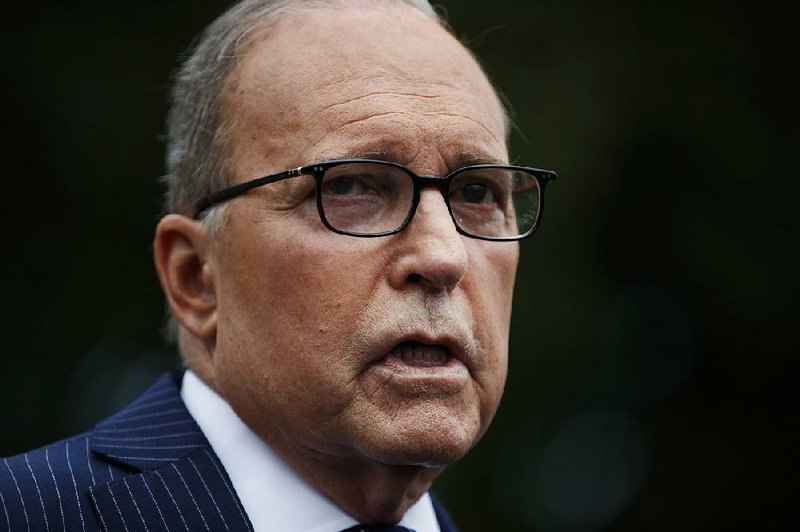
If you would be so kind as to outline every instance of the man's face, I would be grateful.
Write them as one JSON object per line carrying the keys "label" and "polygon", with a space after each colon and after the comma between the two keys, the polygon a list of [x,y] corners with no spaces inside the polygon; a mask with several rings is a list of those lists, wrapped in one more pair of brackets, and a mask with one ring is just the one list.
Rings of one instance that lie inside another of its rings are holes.
{"label": "man's face", "polygon": [[[415,218],[402,233],[389,237],[359,238],[335,234],[323,226],[316,212],[313,179],[295,178],[251,191],[229,203],[229,221],[215,243],[211,259],[217,300],[217,333],[212,362],[215,385],[246,423],[291,462],[306,460],[367,461],[391,464],[445,465],[461,458],[487,428],[501,399],[507,370],[507,349],[512,293],[518,255],[517,243],[485,242],[458,235],[439,190],[424,188]],[[414,9],[404,6],[291,15],[253,40],[230,80],[224,109],[232,128],[227,156],[234,183],[290,168],[336,158],[384,158],[403,164],[422,175],[442,175],[473,162],[506,162],[504,114],[489,84],[471,56],[446,32]]]}

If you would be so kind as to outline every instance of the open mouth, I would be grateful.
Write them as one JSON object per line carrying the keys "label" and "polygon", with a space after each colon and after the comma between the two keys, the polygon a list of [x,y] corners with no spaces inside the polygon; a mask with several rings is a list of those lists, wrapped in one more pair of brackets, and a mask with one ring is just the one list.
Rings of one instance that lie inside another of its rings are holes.
{"label": "open mouth", "polygon": [[459,350],[458,343],[426,343],[416,340],[405,340],[395,345],[386,356],[370,364],[364,375],[377,377],[379,384],[404,396],[422,397],[429,393],[436,395],[457,393],[465,388],[471,380],[469,371],[462,361],[463,354]]}
{"label": "open mouth", "polygon": [[401,360],[404,364],[414,367],[435,367],[445,365],[451,357],[450,349],[443,345],[429,345],[414,341],[405,341],[394,347],[390,352],[390,357]]}

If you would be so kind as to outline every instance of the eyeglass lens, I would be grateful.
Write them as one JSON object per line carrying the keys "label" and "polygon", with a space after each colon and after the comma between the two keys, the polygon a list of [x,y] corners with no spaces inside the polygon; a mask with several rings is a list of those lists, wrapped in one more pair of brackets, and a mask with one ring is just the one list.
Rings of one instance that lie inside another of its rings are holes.
{"label": "eyeglass lens", "polygon": [[[349,233],[366,235],[394,231],[404,224],[414,205],[414,179],[401,168],[373,163],[348,163],[328,168],[324,175],[320,192],[322,210],[328,223],[337,230]],[[450,207],[456,224],[464,231],[475,236],[498,238],[514,237],[527,233],[536,221],[540,198],[538,182],[534,176],[526,172],[502,168],[468,168],[454,175],[448,190]]]}

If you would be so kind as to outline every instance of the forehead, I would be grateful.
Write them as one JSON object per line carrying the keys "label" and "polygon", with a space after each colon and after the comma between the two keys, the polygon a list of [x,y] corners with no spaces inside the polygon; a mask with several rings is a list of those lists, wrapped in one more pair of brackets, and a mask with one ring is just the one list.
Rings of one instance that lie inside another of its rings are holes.
{"label": "forehead", "polygon": [[357,7],[291,14],[252,37],[227,85],[225,107],[234,132],[230,143],[238,166],[255,166],[241,169],[246,173],[263,171],[266,164],[275,170],[328,158],[338,158],[376,152],[397,154],[393,157],[404,164],[435,151],[447,166],[459,162],[446,160],[462,157],[496,160],[505,158],[505,114],[491,86],[476,61],[459,42],[426,15],[406,5],[386,7]]}

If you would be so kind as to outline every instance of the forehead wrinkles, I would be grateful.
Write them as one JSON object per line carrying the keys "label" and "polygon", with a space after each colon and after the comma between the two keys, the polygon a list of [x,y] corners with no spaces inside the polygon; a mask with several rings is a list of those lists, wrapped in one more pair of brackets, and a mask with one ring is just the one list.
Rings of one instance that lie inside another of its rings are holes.
{"label": "forehead wrinkles", "polygon": [[504,112],[488,80],[471,54],[449,35],[437,26],[431,25],[435,36],[425,34],[414,39],[394,40],[388,35],[389,45],[366,46],[357,50],[349,48],[331,50],[327,63],[330,67],[322,76],[316,75],[307,76],[300,82],[305,89],[295,93],[297,103],[304,108],[327,112],[333,119],[343,115],[343,121],[383,111],[413,109],[421,114],[460,115],[475,119],[484,127],[489,126],[483,122],[498,121],[504,133]]}
{"label": "forehead wrinkles", "polygon": [[389,68],[373,62],[347,72],[334,73],[326,80],[310,80],[308,86],[315,88],[312,92],[299,94],[299,102],[333,111],[348,111],[361,106],[367,108],[377,105],[401,104],[408,108],[418,108],[423,111],[451,112],[461,109],[489,119],[502,119],[502,109],[488,81],[472,59],[465,51],[460,61],[451,61],[441,66],[421,58],[411,58],[400,68]]}
{"label": "forehead wrinkles", "polygon": [[262,151],[283,154],[288,150],[300,156],[299,146],[317,146],[344,132],[358,134],[362,128],[373,128],[384,122],[389,125],[403,123],[407,134],[420,135],[423,124],[429,136],[439,136],[446,124],[452,127],[453,119],[461,124],[456,129],[473,132],[505,150],[505,116],[501,105],[483,72],[468,51],[435,23],[410,8],[403,8],[402,18],[387,18],[385,10],[363,10],[338,20],[330,20],[343,12],[290,15],[263,31],[247,45],[245,55],[231,77],[227,93],[228,115],[246,129],[251,141],[257,141]]}
{"label": "forehead wrinkles", "polygon": [[[327,131],[314,144],[322,143],[330,135],[345,129],[354,132],[361,127],[380,127],[381,120],[395,125],[389,127],[403,127],[409,129],[407,133],[440,135],[450,130],[456,135],[456,130],[475,136],[486,137],[499,146],[504,145],[502,122],[502,116],[492,112],[489,102],[465,93],[452,93],[442,96],[397,92],[374,92],[356,96],[345,101],[329,104],[323,107],[318,113],[329,123],[337,125],[334,130]],[[475,132],[475,127],[481,131]]]}

